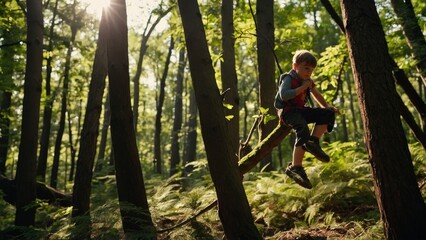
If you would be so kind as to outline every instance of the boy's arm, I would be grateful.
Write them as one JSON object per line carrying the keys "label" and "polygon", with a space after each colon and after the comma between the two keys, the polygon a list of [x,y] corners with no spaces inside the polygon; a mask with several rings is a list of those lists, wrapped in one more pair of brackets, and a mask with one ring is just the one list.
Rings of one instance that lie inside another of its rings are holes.
{"label": "boy's arm", "polygon": [[325,108],[329,107],[328,103],[326,102],[324,98],[321,94],[317,89],[318,88],[314,87],[312,89],[311,87],[311,92],[313,96],[313,97],[318,104],[322,107]]}
{"label": "boy's arm", "polygon": [[321,107],[325,108],[329,108],[333,110],[335,112],[339,114],[341,114],[340,113],[339,109],[335,107],[330,105],[326,102],[324,98],[321,94],[317,89],[318,88],[315,87],[311,88],[311,92],[315,100]]}
{"label": "boy's arm", "polygon": [[291,88],[291,81],[292,81],[290,76],[286,76],[280,86],[279,89],[280,96],[283,101],[285,101],[293,98],[305,91],[307,88],[311,86],[312,82],[311,80],[307,81],[304,81],[302,85],[294,89]]}

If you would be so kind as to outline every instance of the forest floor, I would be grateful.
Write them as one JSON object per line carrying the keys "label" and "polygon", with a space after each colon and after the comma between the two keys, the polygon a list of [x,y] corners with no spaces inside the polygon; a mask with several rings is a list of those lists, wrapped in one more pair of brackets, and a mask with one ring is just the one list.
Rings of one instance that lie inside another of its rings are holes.
{"label": "forest floor", "polygon": [[346,237],[346,233],[351,229],[337,228],[333,229],[327,228],[311,228],[313,229],[296,230],[292,229],[287,231],[279,232],[275,234],[271,237],[267,237],[264,239],[273,240],[312,240],[339,239],[343,239]]}

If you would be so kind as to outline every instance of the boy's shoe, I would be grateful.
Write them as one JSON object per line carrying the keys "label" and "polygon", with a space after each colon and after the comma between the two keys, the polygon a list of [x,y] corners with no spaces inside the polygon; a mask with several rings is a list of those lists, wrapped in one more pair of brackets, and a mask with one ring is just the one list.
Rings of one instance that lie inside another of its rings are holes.
{"label": "boy's shoe", "polygon": [[287,176],[288,176],[296,182],[296,183],[305,188],[310,189],[312,188],[312,185],[307,177],[306,173],[303,167],[301,166],[294,166],[290,163],[286,169],[285,172]]}
{"label": "boy's shoe", "polygon": [[319,160],[323,162],[328,162],[330,161],[330,157],[322,150],[319,144],[319,140],[317,137],[311,136],[309,140],[302,146],[303,149],[307,151],[313,155]]}

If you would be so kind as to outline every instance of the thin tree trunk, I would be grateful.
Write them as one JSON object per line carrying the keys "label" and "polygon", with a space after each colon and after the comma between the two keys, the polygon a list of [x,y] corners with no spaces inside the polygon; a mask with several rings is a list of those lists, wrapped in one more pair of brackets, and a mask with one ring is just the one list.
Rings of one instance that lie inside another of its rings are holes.
{"label": "thin tree trunk", "polygon": [[238,86],[235,62],[235,46],[233,15],[233,0],[222,0],[222,38],[223,60],[221,63],[222,91],[226,91],[223,103],[233,107],[230,109],[225,107],[225,115],[230,117],[227,122],[230,133],[232,146],[234,149],[236,155],[238,150],[240,136],[239,133],[239,111],[240,107],[238,90]]}
{"label": "thin tree trunk", "polygon": [[[5,116],[6,117],[1,117],[0,122],[0,174],[5,174],[6,172],[6,164],[8,153],[10,135],[9,137],[10,129],[9,131],[10,125],[10,120],[8,116],[10,116],[11,112],[10,108],[11,106],[11,99],[12,93],[8,90],[4,90],[2,94],[0,112],[1,116]],[[4,53],[3,56],[5,55]]]}
{"label": "thin tree trunk", "polygon": [[105,154],[106,148],[109,129],[110,123],[111,114],[110,109],[109,93],[107,93],[106,100],[104,106],[104,112],[102,128],[101,133],[101,138],[99,146],[99,150],[97,159],[96,164],[95,171],[101,171],[104,164],[107,163],[105,158]]}
{"label": "thin tree trunk", "polygon": [[421,123],[421,125],[425,125],[426,123],[426,104],[421,97],[417,92],[414,87],[409,80],[407,76],[404,71],[397,66],[396,62],[392,59],[392,64],[396,70],[395,69],[393,73],[397,84],[402,87],[409,98],[419,113],[421,117],[420,119]]}
{"label": "thin tree trunk", "polygon": [[15,225],[20,226],[25,226],[34,225],[35,219],[35,214],[36,210],[33,204],[36,198],[36,168],[38,135],[38,129],[40,105],[42,73],[43,47],[43,25],[42,6],[41,1],[31,0],[27,0],[27,44],[26,67],[24,89],[23,111],[22,115],[21,138],[19,149],[19,154],[16,173],[16,184],[17,188],[16,195],[16,208]]}
{"label": "thin tree trunk", "polygon": [[261,239],[261,235],[254,224],[247,198],[244,191],[237,165],[236,158],[231,145],[229,132],[226,125],[226,121],[223,109],[222,100],[217,84],[210,54],[208,48],[204,29],[197,0],[182,0],[178,2],[184,31],[192,80],[200,115],[201,129],[208,161],[210,171],[218,199],[219,214],[224,230],[227,239]]}
{"label": "thin tree trunk", "polygon": [[[70,170],[68,176],[68,181],[73,181],[74,177],[75,164],[76,150],[74,146],[73,136],[74,137],[72,130],[72,127],[70,113],[69,108],[67,111],[68,129],[69,144],[70,154]],[[66,182],[65,180],[65,184],[66,186]],[[77,129],[79,129],[78,127]],[[65,178],[66,180],[66,177]]]}
{"label": "thin tree trunk", "polygon": [[73,6],[73,15],[74,13],[73,21],[71,24],[71,34],[70,41],[68,45],[65,63],[64,78],[62,93],[61,110],[58,130],[55,142],[54,156],[52,166],[51,173],[50,186],[56,189],[57,185],[59,165],[60,162],[61,152],[62,139],[65,128],[65,121],[67,108],[68,94],[68,88],[70,79],[71,57],[75,40],[76,35],[78,30],[78,25],[76,21],[75,10],[76,12],[76,1],[74,1]]}
{"label": "thin tree trunk", "polygon": [[[274,1],[272,0],[256,1],[256,13],[257,27],[256,31],[257,35],[257,51],[259,71],[259,89],[260,107],[264,109],[268,109],[266,119],[270,116],[276,116],[275,108],[273,104],[274,96],[276,89],[275,66],[275,61],[273,53],[274,45],[274,15],[273,10]],[[269,135],[277,124],[278,122],[276,117],[275,119],[260,123],[260,127],[259,142]],[[264,171],[269,171],[273,170],[272,161],[272,155],[268,155],[261,163],[261,168],[264,168]]]}
{"label": "thin tree trunk", "polygon": [[[52,67],[53,55],[48,54],[46,62],[46,72],[45,95],[45,101],[43,115],[43,123],[38,160],[37,165],[37,179],[40,181],[45,182],[46,178],[46,172],[47,164],[48,152],[50,141],[51,124],[52,112],[53,99],[51,96],[51,83]],[[56,0],[55,3],[49,33],[49,42],[47,51],[51,52],[53,51],[55,20],[56,20],[58,4],[59,0]]]}
{"label": "thin tree trunk", "polygon": [[184,162],[186,167],[185,168],[184,175],[186,176],[187,174],[192,172],[193,168],[193,166],[187,164],[196,160],[197,133],[197,105],[195,97],[194,89],[191,87],[190,91],[189,114],[189,118],[187,124],[187,137],[185,149]]}
{"label": "thin tree trunk", "polygon": [[155,125],[154,148],[154,155],[156,166],[156,173],[161,174],[162,172],[162,167],[163,161],[161,151],[161,136],[162,126],[161,122],[163,106],[164,102],[165,94],[165,87],[170,61],[172,51],[174,47],[174,41],[172,37],[171,39],[167,57],[166,58],[165,67],[162,76],[160,80],[159,93],[157,104],[157,109]]}
{"label": "thin tree trunk", "polygon": [[117,187],[122,223],[124,231],[127,237],[131,238],[132,232],[136,231],[146,238],[156,239],[155,228],[151,219],[138,152],[133,122],[133,117],[130,99],[130,84],[128,50],[128,39],[126,5],[125,0],[112,0],[107,13],[108,30],[107,43],[108,68],[111,115],[111,133],[113,145],[116,174]]}
{"label": "thin tree trunk", "polygon": [[419,71],[423,81],[423,83],[426,87],[426,42],[422,30],[419,25],[411,0],[391,0],[391,4],[396,15],[398,20],[402,26],[405,37],[409,47],[416,62],[417,69]]}
{"label": "thin tree trunk", "polygon": [[417,183],[408,146],[401,123],[399,110],[394,106],[398,106],[397,94],[392,73],[392,64],[390,60],[386,41],[382,26],[373,0],[364,1],[361,6],[357,0],[341,0],[342,12],[351,62],[356,84],[365,132],[365,138],[370,162],[373,174],[375,193],[384,226],[386,239],[426,239],[426,207]]}
{"label": "thin tree trunk", "polygon": [[145,54],[148,48],[147,42],[153,31],[163,17],[167,15],[173,8],[171,7],[164,11],[161,12],[155,21],[148,30],[148,26],[150,22],[153,13],[152,11],[150,15],[146,26],[142,35],[140,48],[136,71],[135,75],[132,80],[134,84],[133,107],[134,125],[135,131],[137,134],[137,126],[139,114],[139,107],[140,85],[140,77],[142,73],[142,69],[143,61]]}
{"label": "thin tree trunk", "polygon": [[[10,130],[10,125],[11,105],[12,89],[3,89],[0,99],[0,174],[6,174],[6,164],[8,153],[9,148]],[[2,60],[0,68],[2,69],[2,83],[9,84],[7,85],[13,86],[13,82],[12,75],[13,77],[15,62],[10,60],[13,59],[16,51],[14,47],[11,46],[0,50]],[[12,42],[12,35],[10,31],[4,30],[4,42]]]}
{"label": "thin tree trunk", "polygon": [[177,167],[181,162],[180,153],[180,148],[179,137],[181,132],[182,122],[182,111],[183,105],[182,101],[184,73],[186,63],[185,56],[185,48],[181,48],[179,52],[179,58],[178,73],[176,79],[175,99],[174,114],[174,118],[172,134],[171,152],[170,171],[170,177],[177,173],[178,170]]}

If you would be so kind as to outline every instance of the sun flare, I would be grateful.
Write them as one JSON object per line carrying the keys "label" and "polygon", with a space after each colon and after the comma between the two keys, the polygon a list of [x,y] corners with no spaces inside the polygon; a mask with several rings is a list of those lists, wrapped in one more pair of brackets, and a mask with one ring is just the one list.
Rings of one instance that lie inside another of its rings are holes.
{"label": "sun flare", "polygon": [[84,1],[81,1],[87,5],[87,12],[94,14],[99,17],[100,17],[102,13],[102,9],[108,7],[110,4],[110,0],[82,0]]}

